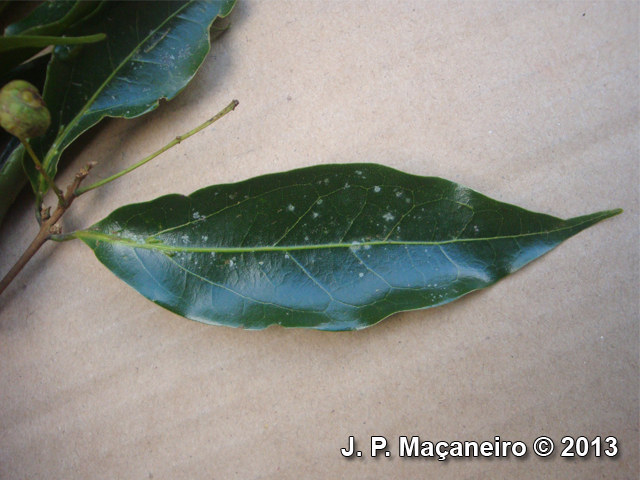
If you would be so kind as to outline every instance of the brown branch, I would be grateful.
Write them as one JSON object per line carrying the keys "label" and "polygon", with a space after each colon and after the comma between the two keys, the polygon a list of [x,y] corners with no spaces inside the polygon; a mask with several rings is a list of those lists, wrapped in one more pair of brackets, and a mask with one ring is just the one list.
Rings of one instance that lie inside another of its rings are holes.
{"label": "brown branch", "polygon": [[39,232],[25,252],[0,282],[0,295],[8,286],[34,255],[50,237],[53,234],[59,233],[59,229],[56,224],[71,205],[76,197],[75,191],[95,164],[94,162],[90,162],[76,174],[74,181],[67,189],[66,193],[63,198],[64,202],[59,204],[50,217],[43,216]]}

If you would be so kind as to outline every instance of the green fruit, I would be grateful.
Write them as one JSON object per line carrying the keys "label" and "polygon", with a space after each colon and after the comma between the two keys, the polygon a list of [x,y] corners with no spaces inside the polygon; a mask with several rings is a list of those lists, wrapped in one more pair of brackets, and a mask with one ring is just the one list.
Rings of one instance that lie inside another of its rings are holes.
{"label": "green fruit", "polygon": [[22,80],[15,80],[6,84],[0,91],[0,126],[13,135],[23,140],[40,136],[46,132],[51,120],[49,112],[37,89],[31,84]]}

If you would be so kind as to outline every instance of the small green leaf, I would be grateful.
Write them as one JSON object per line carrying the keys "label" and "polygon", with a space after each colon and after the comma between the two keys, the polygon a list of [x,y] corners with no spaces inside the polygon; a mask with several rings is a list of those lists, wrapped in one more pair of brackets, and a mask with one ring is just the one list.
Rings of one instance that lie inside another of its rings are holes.
{"label": "small green leaf", "polygon": [[375,164],[317,166],[255,178],[239,183],[207,187],[188,196],[168,195],[149,202],[122,207],[88,229],[74,233],[95,251],[97,258],[126,283],[157,304],[187,318],[211,324],[260,329],[273,324],[329,330],[349,330],[368,327],[396,312],[438,306],[495,283],[589,226],[622,212],[614,210],[563,220],[496,201],[460,185],[440,178],[415,176]]}
{"label": "small green leaf", "polygon": [[[100,12],[68,31],[69,35],[82,36],[104,32],[108,36],[106,41],[81,47],[60,46],[55,48],[49,67],[43,97],[52,115],[52,122],[49,132],[31,143],[51,177],[55,176],[60,155],[80,134],[106,117],[133,118],[155,109],[160,98],[171,99],[186,86],[200,66],[210,49],[209,28],[216,17],[228,15],[236,0],[222,0],[202,1],[190,0],[174,2],[167,1],[147,2],[107,2]],[[24,158],[25,169],[39,201],[48,188],[29,157]]]}

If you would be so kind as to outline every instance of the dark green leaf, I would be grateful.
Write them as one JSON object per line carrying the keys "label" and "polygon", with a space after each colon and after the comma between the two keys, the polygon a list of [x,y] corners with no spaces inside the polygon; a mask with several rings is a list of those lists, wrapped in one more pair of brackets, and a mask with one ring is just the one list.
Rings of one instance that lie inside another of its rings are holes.
{"label": "dark green leaf", "polygon": [[[236,0],[198,1],[192,0],[176,2],[165,1],[151,2],[107,2],[99,14],[84,21],[69,31],[68,35],[81,36],[103,32],[107,34],[107,41],[81,47],[56,46],[50,65],[43,96],[51,112],[52,122],[47,134],[30,142],[51,176],[55,176],[60,155],[78,136],[106,116],[132,118],[155,109],[160,98],[171,99],[184,88],[196,72],[210,49],[209,28],[216,16],[228,16]],[[48,187],[28,157],[23,156],[25,169],[40,202]]]}
{"label": "dark green leaf", "polygon": [[622,211],[612,210],[566,220],[532,212],[488,198],[468,188],[440,178],[410,175],[387,167],[371,164],[319,166],[255,178],[240,183],[207,187],[188,196],[168,195],[149,202],[122,207],[89,229],[74,233],[92,248],[99,260],[119,277],[149,299],[178,314],[205,323],[260,329],[272,324],[330,330],[348,330],[368,327],[396,312],[431,307],[450,302],[470,292],[493,284],[587,227]]}

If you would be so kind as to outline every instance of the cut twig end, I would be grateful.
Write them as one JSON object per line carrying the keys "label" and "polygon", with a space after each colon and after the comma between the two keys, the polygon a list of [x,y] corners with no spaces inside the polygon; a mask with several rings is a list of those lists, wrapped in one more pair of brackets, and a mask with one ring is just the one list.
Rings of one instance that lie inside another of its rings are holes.
{"label": "cut twig end", "polygon": [[81,180],[85,178],[89,173],[92,168],[96,165],[97,165],[97,162],[93,161],[89,162],[83,167],[81,169],[78,173],[75,174],[76,178]]}

